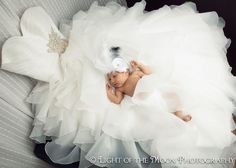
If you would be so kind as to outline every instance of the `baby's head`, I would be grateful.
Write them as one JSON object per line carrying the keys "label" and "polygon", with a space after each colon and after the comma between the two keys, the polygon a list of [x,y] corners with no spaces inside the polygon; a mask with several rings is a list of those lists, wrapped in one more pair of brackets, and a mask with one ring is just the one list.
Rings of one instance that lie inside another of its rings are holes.
{"label": "baby's head", "polygon": [[128,70],[124,72],[113,71],[107,74],[108,81],[110,85],[116,88],[122,87],[125,83],[127,80],[129,76],[129,72]]}
{"label": "baby's head", "polygon": [[128,65],[126,60],[120,56],[120,47],[112,47],[110,50],[112,59],[111,66],[111,72],[107,74],[108,81],[110,84],[111,85],[116,88],[121,87],[122,87],[128,78],[129,76],[129,65]]}

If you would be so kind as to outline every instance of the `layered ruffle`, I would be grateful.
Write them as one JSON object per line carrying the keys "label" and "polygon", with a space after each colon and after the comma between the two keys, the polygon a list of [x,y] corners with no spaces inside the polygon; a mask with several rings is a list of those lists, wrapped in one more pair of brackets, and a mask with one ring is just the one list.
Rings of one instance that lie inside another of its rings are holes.
{"label": "layered ruffle", "polygon": [[[231,69],[226,58],[226,51],[230,42],[224,35],[223,30],[224,23],[215,12],[203,13],[198,13],[193,3],[188,3],[178,6],[166,6],[151,12],[144,12],[145,2],[143,1],[128,9],[113,2],[109,3],[105,6],[99,6],[95,2],[87,12],[79,11],[73,18],[72,29],[70,33],[69,44],[65,52],[61,54],[59,62],[61,78],[57,79],[51,78],[47,75],[45,82],[40,82],[28,98],[28,101],[37,105],[37,111],[35,116],[34,127],[30,137],[38,142],[44,143],[49,137],[52,141],[47,144],[45,149],[48,155],[54,162],[64,164],[80,161],[80,167],[87,167],[93,164],[103,167],[137,167],[144,168],[158,164],[156,158],[162,158],[162,167],[178,166],[183,167],[209,167],[232,166],[233,162],[221,163],[208,161],[213,158],[219,159],[228,156],[233,156],[232,146],[236,138],[231,132],[232,128],[232,113],[235,108],[234,102],[236,98],[236,79],[231,73]],[[105,74],[108,70],[110,58],[107,52],[111,46],[118,46],[122,47],[121,56],[128,61],[135,59],[152,67],[153,75],[143,77],[138,83],[133,98],[126,96],[120,105],[113,104],[107,100],[105,86]],[[181,110],[186,114],[190,114],[194,118],[189,122],[185,122],[172,114],[176,110]],[[176,104],[176,97],[165,95],[176,95],[181,103],[181,109]],[[142,161],[149,157],[150,164],[144,164]],[[193,163],[191,159],[204,159],[199,161]],[[54,65],[49,60],[45,65]],[[38,16],[44,17],[39,10]],[[42,33],[47,32],[42,29]],[[150,160],[150,156],[154,158]]]}

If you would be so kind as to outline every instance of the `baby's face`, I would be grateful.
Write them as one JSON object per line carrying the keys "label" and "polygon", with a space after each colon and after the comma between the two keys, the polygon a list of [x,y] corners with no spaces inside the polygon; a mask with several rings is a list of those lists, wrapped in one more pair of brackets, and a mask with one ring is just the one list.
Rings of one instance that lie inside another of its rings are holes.
{"label": "baby's face", "polygon": [[116,72],[111,72],[107,74],[108,80],[111,85],[116,88],[122,87],[128,78],[129,77],[129,73],[128,71],[126,72],[120,72],[114,71]]}

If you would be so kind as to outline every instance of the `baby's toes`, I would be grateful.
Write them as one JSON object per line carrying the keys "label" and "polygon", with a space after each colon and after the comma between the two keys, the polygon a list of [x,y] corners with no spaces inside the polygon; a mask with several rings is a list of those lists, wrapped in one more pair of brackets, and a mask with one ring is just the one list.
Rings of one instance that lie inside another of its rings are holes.
{"label": "baby's toes", "polygon": [[187,122],[191,120],[192,118],[192,116],[190,115],[185,115],[183,118],[183,120]]}

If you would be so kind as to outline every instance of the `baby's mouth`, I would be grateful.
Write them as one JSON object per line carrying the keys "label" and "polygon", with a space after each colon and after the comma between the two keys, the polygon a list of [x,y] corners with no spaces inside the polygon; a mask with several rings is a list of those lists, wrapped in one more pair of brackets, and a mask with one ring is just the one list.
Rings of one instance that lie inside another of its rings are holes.
{"label": "baby's mouth", "polygon": [[116,87],[120,87],[121,85],[119,83],[115,83],[114,86]]}

